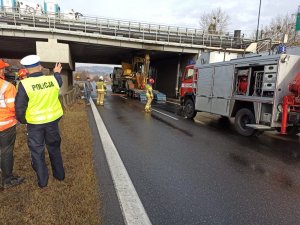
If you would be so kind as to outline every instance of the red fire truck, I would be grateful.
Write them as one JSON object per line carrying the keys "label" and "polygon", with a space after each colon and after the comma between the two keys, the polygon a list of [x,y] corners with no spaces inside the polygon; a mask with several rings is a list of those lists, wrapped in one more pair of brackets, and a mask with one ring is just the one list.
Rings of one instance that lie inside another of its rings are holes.
{"label": "red fire truck", "polygon": [[180,91],[181,105],[183,106],[186,117],[190,118],[194,118],[197,112],[203,112],[210,113],[230,118],[234,118],[234,124],[238,133],[244,136],[250,136],[262,131],[269,130],[277,130],[284,134],[293,134],[299,132],[300,118],[300,56],[281,54],[282,55],[255,56],[243,58],[233,59],[229,61],[209,64],[201,64],[198,59],[197,64],[186,66]]}

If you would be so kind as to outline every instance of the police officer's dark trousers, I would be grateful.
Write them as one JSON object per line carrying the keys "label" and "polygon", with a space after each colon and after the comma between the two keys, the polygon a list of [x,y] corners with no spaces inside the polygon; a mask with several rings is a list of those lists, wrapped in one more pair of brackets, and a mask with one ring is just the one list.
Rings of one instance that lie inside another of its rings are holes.
{"label": "police officer's dark trousers", "polygon": [[14,126],[2,131],[0,131],[0,159],[2,174],[3,182],[11,177],[12,177],[13,163],[14,160],[13,155],[13,151],[15,143],[16,137],[16,126]]}
{"label": "police officer's dark trousers", "polygon": [[48,182],[49,174],[48,176],[48,171],[45,160],[45,146],[46,144],[51,164],[52,170],[54,178],[61,180],[65,179],[65,174],[63,166],[63,161],[62,161],[60,145],[61,143],[61,138],[59,133],[58,120],[45,124],[41,124],[37,125],[29,124],[27,125],[28,137],[28,146],[31,152],[32,161],[32,165],[37,175],[38,180],[38,184],[41,188],[47,186]]}

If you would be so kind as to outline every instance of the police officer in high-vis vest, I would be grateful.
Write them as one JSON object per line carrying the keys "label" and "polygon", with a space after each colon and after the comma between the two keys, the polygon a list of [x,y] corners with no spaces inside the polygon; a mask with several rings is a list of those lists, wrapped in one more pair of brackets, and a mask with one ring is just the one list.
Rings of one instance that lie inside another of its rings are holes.
{"label": "police officer in high-vis vest", "polygon": [[101,76],[100,75],[99,80],[96,84],[97,90],[97,105],[99,105],[103,106],[104,104],[104,98],[106,87],[105,82],[104,84],[103,76]]}
{"label": "police officer in high-vis vest", "polygon": [[8,188],[23,183],[24,178],[13,176],[13,168],[14,160],[13,153],[16,137],[16,127],[17,121],[15,117],[15,103],[16,89],[12,84],[5,80],[4,72],[5,68],[10,65],[0,59],[0,189],[4,188]]}
{"label": "police officer in high-vis vest", "polygon": [[45,145],[46,145],[51,163],[52,171],[54,178],[61,181],[65,179],[65,175],[60,147],[61,143],[61,139],[59,131],[58,123],[63,114],[63,110],[59,100],[59,91],[62,84],[62,79],[60,73],[62,68],[60,63],[56,63],[54,70],[54,75],[43,75],[39,56],[35,55],[30,55],[22,59],[21,63],[28,71],[28,77],[20,82],[16,98],[16,115],[18,120],[23,124],[27,124],[28,140],[28,146],[31,152],[32,166],[36,173],[39,187],[44,188],[48,183],[48,171],[45,160]]}

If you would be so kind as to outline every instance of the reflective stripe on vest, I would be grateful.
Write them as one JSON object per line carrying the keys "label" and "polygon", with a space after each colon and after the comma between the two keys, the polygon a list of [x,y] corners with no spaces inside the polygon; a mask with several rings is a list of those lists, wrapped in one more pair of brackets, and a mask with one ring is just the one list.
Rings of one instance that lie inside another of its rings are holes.
{"label": "reflective stripe on vest", "polygon": [[[0,131],[3,131],[13,126],[17,123],[17,120],[15,118],[15,112],[11,110],[14,107],[12,103],[14,103],[15,99],[14,96],[8,96],[10,97],[5,99],[4,93],[5,94],[8,88],[9,89],[10,88],[9,85],[12,85],[8,82],[3,80],[3,82],[1,79],[2,85],[2,86],[0,90]],[[9,107],[8,103],[12,105]]]}
{"label": "reflective stripe on vest", "polygon": [[[1,86],[0,95],[0,108],[5,108],[8,106],[5,104],[10,102],[6,102],[8,101],[4,99],[4,94],[9,84],[9,82],[5,81],[4,82],[4,83],[2,87]],[[14,101],[14,98],[13,99]]]}
{"label": "reflective stripe on vest", "polygon": [[59,99],[59,86],[57,81],[54,76],[41,76],[39,77],[30,77],[23,80],[21,82],[24,87],[29,99],[28,106],[26,112],[25,118],[29,124],[43,124],[54,121],[61,117],[63,115],[63,111]]}
{"label": "reflective stripe on vest", "polygon": [[9,84],[9,82],[5,81],[4,82],[3,86],[2,86],[0,91],[1,95],[3,95],[7,88]]}
{"label": "reflective stripe on vest", "polygon": [[4,99],[1,99],[2,96],[0,96],[0,108],[6,108],[7,107]]}
{"label": "reflective stripe on vest", "polygon": [[15,121],[12,119],[6,121],[0,122],[0,127],[3,126],[7,125]]}
{"label": "reflective stripe on vest", "polygon": [[9,103],[14,103],[15,102],[15,98],[9,98],[4,101],[8,104]]}

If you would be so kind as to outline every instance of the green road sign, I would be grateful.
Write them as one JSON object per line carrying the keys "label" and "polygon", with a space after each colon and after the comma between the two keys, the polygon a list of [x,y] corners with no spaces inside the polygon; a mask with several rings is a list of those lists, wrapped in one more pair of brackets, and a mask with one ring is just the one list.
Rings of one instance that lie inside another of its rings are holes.
{"label": "green road sign", "polygon": [[297,14],[296,27],[296,31],[299,31],[300,29],[300,13]]}

